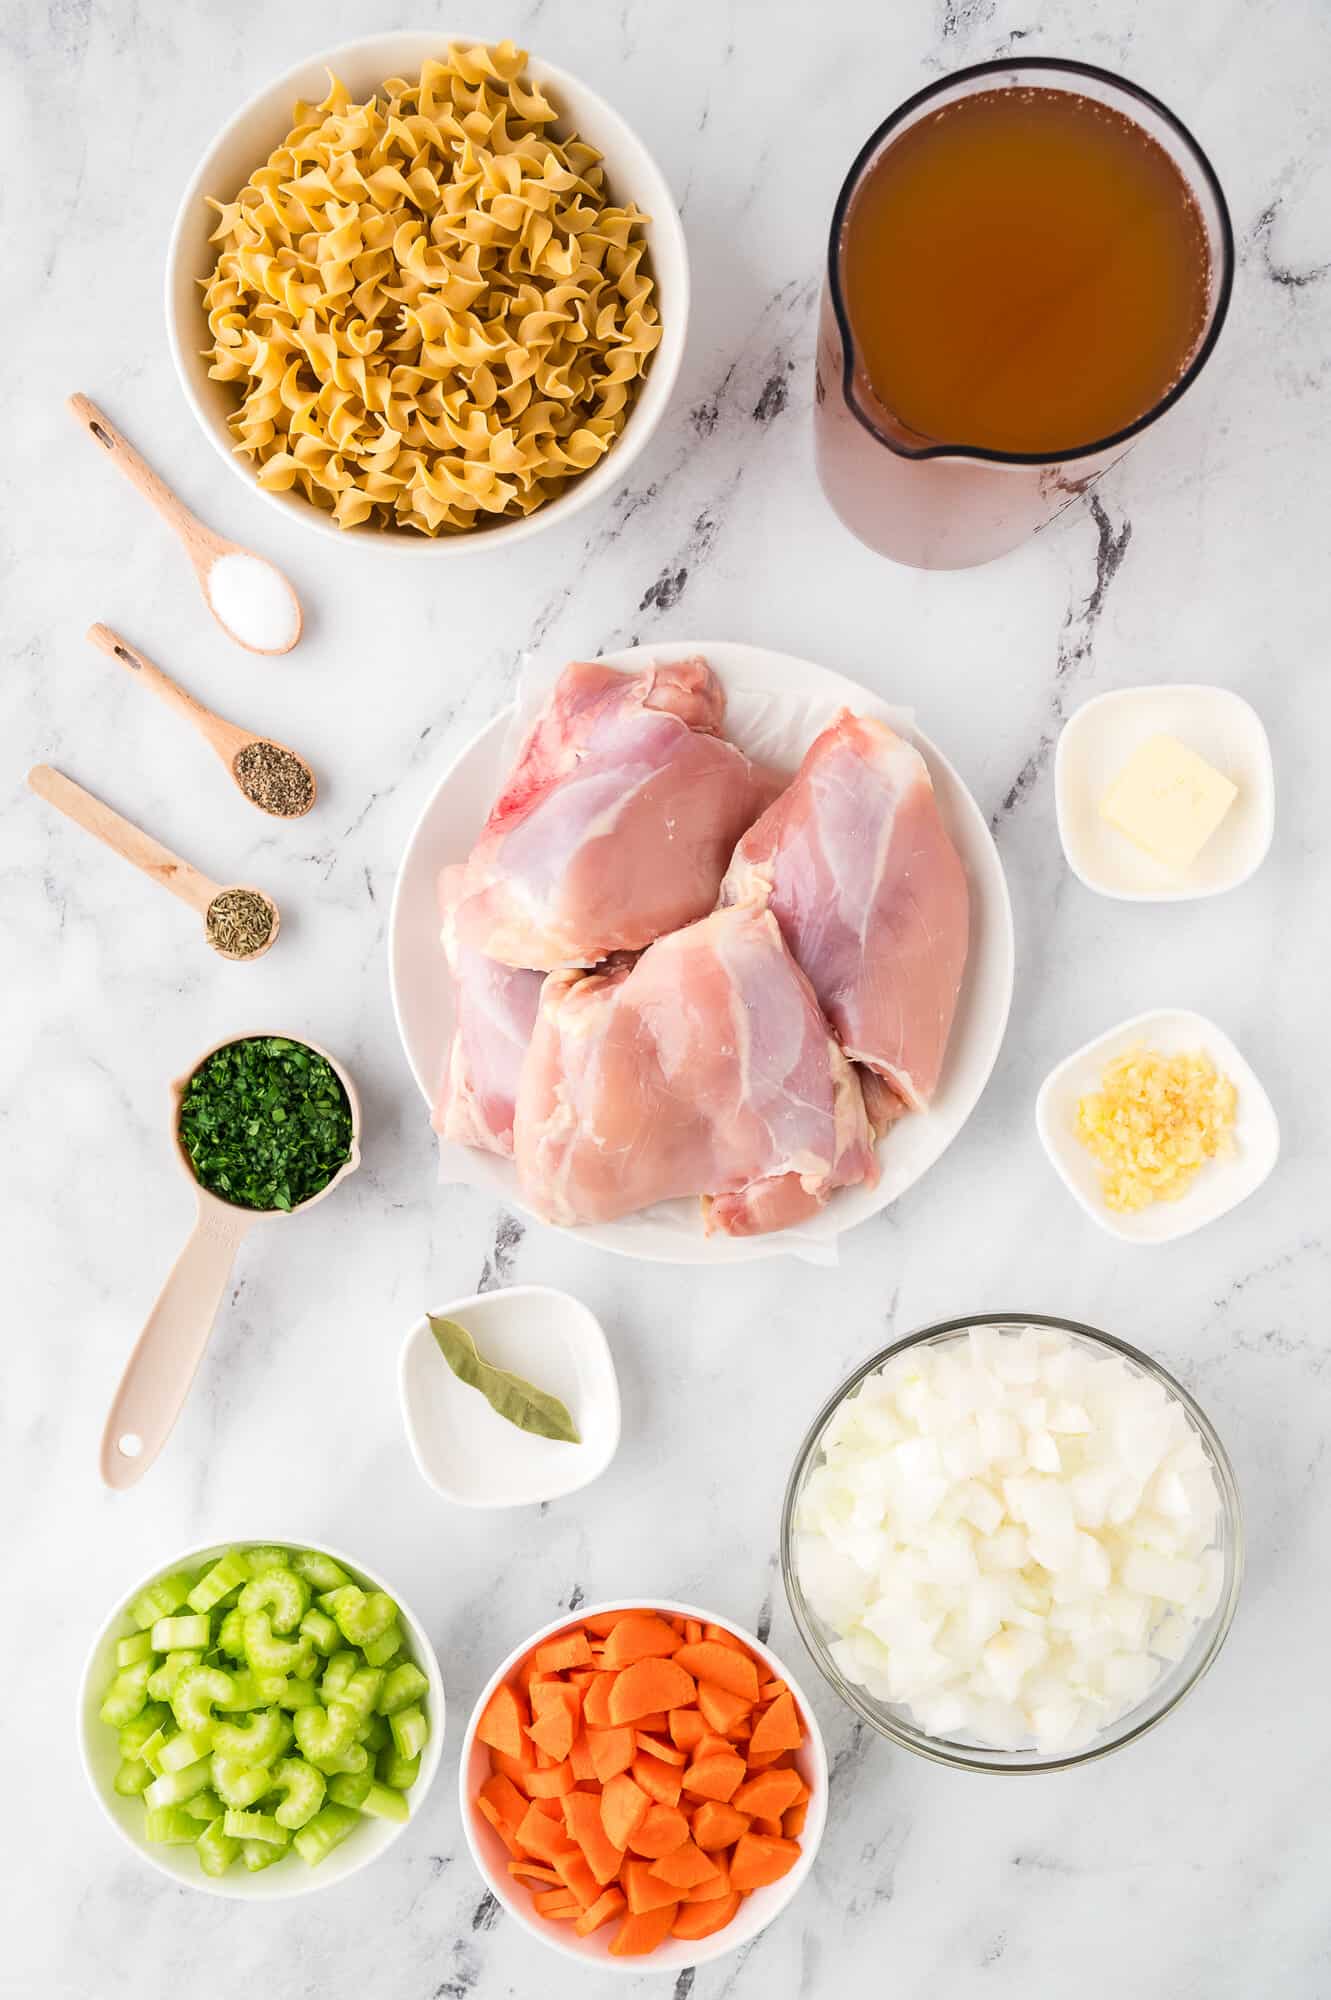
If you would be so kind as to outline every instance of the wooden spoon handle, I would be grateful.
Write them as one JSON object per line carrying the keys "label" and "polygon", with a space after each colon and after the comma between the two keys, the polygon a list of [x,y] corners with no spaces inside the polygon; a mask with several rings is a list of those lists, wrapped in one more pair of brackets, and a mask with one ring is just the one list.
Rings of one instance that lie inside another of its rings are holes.
{"label": "wooden spoon handle", "polygon": [[236,1251],[258,1216],[237,1209],[234,1220],[210,1205],[200,1212],[196,1225],[172,1269],[131,1354],[112,1403],[101,1443],[100,1468],[104,1483],[121,1491],[137,1483],[161,1451],[183,1406],[204,1351],[228,1283]]}
{"label": "wooden spoon handle", "polygon": [[161,700],[197,727],[226,755],[252,739],[250,734],[229,723],[195,699],[176,683],[140,649],[131,645],[104,623],[94,623],[85,636],[98,650],[118,660]]}
{"label": "wooden spoon handle", "polygon": [[219,891],[218,885],[58,771],[44,764],[31,768],[26,779],[31,790],[150,877],[202,914]]}
{"label": "wooden spoon handle", "polygon": [[142,494],[183,541],[197,569],[204,566],[227,545],[199,520],[148,464],[110,420],[89,398],[79,392],[67,398],[67,408],[88,434],[103,449],[124,476]]}

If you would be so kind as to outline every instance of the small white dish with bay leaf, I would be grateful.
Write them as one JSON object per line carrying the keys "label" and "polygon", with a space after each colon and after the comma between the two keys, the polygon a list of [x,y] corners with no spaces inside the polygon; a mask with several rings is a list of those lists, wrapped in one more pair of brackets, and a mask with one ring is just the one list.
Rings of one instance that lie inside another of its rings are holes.
{"label": "small white dish with bay leaf", "polygon": [[[620,1432],[620,1393],[608,1343],[597,1317],[575,1297],[543,1285],[521,1285],[465,1297],[421,1318],[408,1332],[399,1356],[399,1391],[408,1442],[421,1477],[443,1497],[459,1505],[481,1508],[515,1507],[559,1499],[586,1486],[607,1468],[617,1449]],[[576,1432],[575,1440],[522,1427],[533,1398],[545,1411],[555,1401]],[[474,1373],[479,1360],[484,1387],[460,1379],[444,1350],[447,1345]],[[475,1355],[459,1348],[452,1327],[469,1335]]]}

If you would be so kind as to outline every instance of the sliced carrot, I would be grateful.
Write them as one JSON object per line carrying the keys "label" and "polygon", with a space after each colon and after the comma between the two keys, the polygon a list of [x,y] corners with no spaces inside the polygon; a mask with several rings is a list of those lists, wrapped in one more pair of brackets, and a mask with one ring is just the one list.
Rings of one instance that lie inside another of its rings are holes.
{"label": "sliced carrot", "polygon": [[675,1661],[701,1683],[709,1683],[743,1699],[750,1706],[759,1700],[759,1675],[755,1664],[747,1654],[712,1639],[680,1648]]}
{"label": "sliced carrot", "polygon": [[521,1793],[525,1791],[527,1775],[535,1768],[535,1748],[524,1735],[525,1758],[514,1758],[499,1750],[491,1749],[490,1756],[492,1769],[508,1778]]}
{"label": "sliced carrot", "polygon": [[538,1673],[559,1673],[569,1669],[589,1665],[591,1661],[591,1649],[585,1632],[580,1626],[541,1644],[535,1651],[535,1668]]}
{"label": "sliced carrot", "polygon": [[598,1784],[599,1780],[593,1762],[586,1732],[581,1729],[575,1737],[568,1758],[575,1780],[579,1784]]}
{"label": "sliced carrot", "polygon": [[601,1815],[600,1798],[591,1793],[574,1791],[564,1801],[565,1824],[570,1836],[577,1842],[598,1884],[603,1887],[617,1879],[624,1857],[624,1849],[612,1843],[606,1835]]}
{"label": "sliced carrot", "polygon": [[643,1658],[671,1656],[678,1650],[681,1642],[679,1636],[667,1621],[651,1611],[623,1615],[607,1636],[603,1651],[604,1665],[609,1668],[622,1669]]}
{"label": "sliced carrot", "polygon": [[637,1741],[635,1731],[627,1725],[616,1729],[587,1729],[586,1740],[595,1778],[603,1785],[630,1767],[637,1753]]}
{"label": "sliced carrot", "polygon": [[698,1941],[722,1929],[732,1921],[743,1899],[738,1892],[733,1892],[717,1900],[698,1903],[681,1902],[671,1927],[671,1935],[681,1940]]}
{"label": "sliced carrot", "polygon": [[561,1820],[557,1822],[542,1810],[538,1803],[532,1803],[514,1837],[528,1856],[548,1863],[553,1866],[558,1855],[569,1850],[572,1845]]}
{"label": "sliced carrot", "polygon": [[704,1727],[704,1732],[693,1749],[693,1760],[697,1760],[715,1754],[739,1754],[728,1738]]}
{"label": "sliced carrot", "polygon": [[732,1632],[726,1628],[709,1622],[705,1627],[702,1636],[704,1640],[724,1646],[748,1657],[747,1649],[742,1641]]}
{"label": "sliced carrot", "polygon": [[805,1827],[808,1811],[808,1801],[804,1800],[787,1810],[782,1817],[782,1834],[787,1839],[798,1840]]}
{"label": "sliced carrot", "polygon": [[696,1708],[671,1709],[668,1718],[669,1732],[673,1743],[679,1748],[686,1751],[694,1749],[700,1739],[707,1731],[707,1726]]}
{"label": "sliced carrot", "polygon": [[630,1837],[628,1844],[633,1852],[653,1860],[658,1859],[685,1844],[689,1837],[689,1823],[685,1814],[676,1807],[652,1803],[638,1828]]}
{"label": "sliced carrot", "polygon": [[717,1873],[715,1879],[709,1878],[683,1894],[682,1900],[688,1902],[708,1901],[729,1896],[732,1888],[730,1877],[729,1860],[725,1853],[714,1853],[710,1856],[716,1867]]}
{"label": "sliced carrot", "polygon": [[535,1908],[545,1917],[555,1919],[572,1919],[580,1912],[581,1906],[565,1888],[534,1892],[533,1899]]}
{"label": "sliced carrot", "polygon": [[682,1786],[682,1771],[644,1753],[635,1756],[631,1769],[632,1776],[641,1789],[655,1802],[672,1807],[678,1804]]}
{"label": "sliced carrot", "polygon": [[671,1904],[679,1899],[680,1892],[650,1874],[650,1861],[629,1856],[624,1863],[621,1879],[630,1912],[640,1915]]}
{"label": "sliced carrot", "polygon": [[792,1696],[788,1690],[776,1698],[763,1712],[755,1723],[750,1744],[750,1755],[798,1749],[803,1741],[803,1732]]}
{"label": "sliced carrot", "polygon": [[780,1837],[764,1836],[749,1832],[741,1836],[735,1847],[730,1866],[731,1886],[745,1893],[778,1881],[794,1866],[802,1851],[797,1842]]}
{"label": "sliced carrot", "polygon": [[610,1672],[598,1672],[584,1691],[583,1702],[583,1718],[587,1728],[607,1728],[612,1725],[609,1710],[609,1695],[616,1676]]}
{"label": "sliced carrot", "polygon": [[522,1858],[522,1849],[517,1840],[515,1833],[505,1821],[497,1809],[488,1799],[478,1796],[475,1802],[478,1810],[491,1826],[511,1857],[516,1860]]}
{"label": "sliced carrot", "polygon": [[745,1775],[744,1760],[732,1751],[727,1750],[696,1759],[684,1774],[683,1789],[695,1796],[729,1803]]}
{"label": "sliced carrot", "polygon": [[668,1732],[668,1711],[661,1710],[651,1712],[635,1719],[633,1726],[646,1732],[664,1735]]}
{"label": "sliced carrot", "polygon": [[672,1902],[647,1912],[635,1913],[630,1909],[610,1943],[609,1950],[612,1956],[646,1956],[656,1950],[670,1934],[677,1911],[677,1904]]}
{"label": "sliced carrot", "polygon": [[688,1619],[683,1622],[684,1636],[687,1643],[697,1643],[704,1637],[704,1628],[698,1620]]}
{"label": "sliced carrot", "polygon": [[769,1680],[762,1684],[759,1691],[759,1699],[762,1704],[768,1704],[784,1693],[788,1692],[787,1685],[783,1680],[778,1678]]}
{"label": "sliced carrot", "polygon": [[622,1618],[629,1614],[622,1611],[610,1611],[589,1615],[581,1621],[584,1630],[598,1638],[604,1640]]}
{"label": "sliced carrot", "polygon": [[477,1737],[489,1747],[518,1760],[522,1759],[529,1714],[514,1688],[506,1683],[500,1686],[490,1698],[477,1726]]}
{"label": "sliced carrot", "polygon": [[528,1801],[509,1778],[500,1773],[493,1773],[480,1787],[480,1796],[491,1801],[504,1821],[515,1829],[521,1822],[527,1809]]}
{"label": "sliced carrot", "polygon": [[693,1841],[687,1840],[677,1848],[652,1862],[651,1873],[659,1879],[680,1890],[688,1889],[710,1880],[718,1874],[717,1866]]}
{"label": "sliced carrot", "polygon": [[577,1935],[585,1937],[601,1927],[615,1916],[626,1909],[626,1900],[622,1891],[618,1886],[611,1886],[605,1890],[595,1903],[575,1920],[574,1928]]}
{"label": "sliced carrot", "polygon": [[546,1771],[536,1771],[529,1774],[527,1780],[527,1791],[532,1801],[555,1800],[573,1790],[576,1781],[571,1766],[568,1762],[563,1762]]}
{"label": "sliced carrot", "polygon": [[708,1799],[694,1809],[691,1822],[692,1836],[695,1843],[704,1850],[718,1850],[732,1845],[748,1828],[748,1817],[732,1805]]}
{"label": "sliced carrot", "polygon": [[641,1825],[652,1802],[628,1774],[619,1774],[609,1780],[602,1791],[600,1809],[604,1830],[610,1843],[620,1849],[626,1848],[632,1835]]}
{"label": "sliced carrot", "polygon": [[510,1875],[550,1884],[559,1884],[559,1878],[553,1868],[526,1860],[512,1860],[508,1865],[508,1871]]}
{"label": "sliced carrot", "polygon": [[702,1682],[698,1688],[697,1705],[709,1727],[723,1737],[747,1714],[751,1705],[747,1700],[709,1682]]}
{"label": "sliced carrot", "polygon": [[643,1719],[657,1711],[664,1711],[689,1704],[695,1699],[697,1688],[692,1677],[667,1658],[645,1658],[618,1672],[610,1691],[608,1704],[611,1723],[618,1724],[634,1722],[646,1726]]}
{"label": "sliced carrot", "polygon": [[581,1908],[589,1908],[597,1899],[605,1885],[597,1878],[581,1848],[576,1846],[556,1856],[552,1864],[564,1885],[577,1900]]}
{"label": "sliced carrot", "polygon": [[[544,1709],[528,1727],[528,1734],[539,1752],[543,1751],[553,1764],[561,1764],[569,1757],[578,1725],[576,1715],[568,1703]],[[577,1690],[567,1689],[567,1694],[576,1698]]]}
{"label": "sliced carrot", "polygon": [[535,1808],[543,1813],[559,1824],[563,1824],[562,1795],[555,1795],[550,1797],[535,1799],[531,1802]]}
{"label": "sliced carrot", "polygon": [[804,1791],[803,1783],[795,1771],[786,1768],[768,1770],[742,1784],[734,1795],[733,1803],[736,1808],[753,1816],[779,1819],[788,1808],[798,1803]]}
{"label": "sliced carrot", "polygon": [[770,1837],[782,1837],[783,1833],[782,1821],[779,1817],[761,1816],[753,1816],[751,1820],[750,1831],[758,1835]]}
{"label": "sliced carrot", "polygon": [[661,1738],[639,1729],[636,1733],[637,1744],[646,1753],[668,1764],[683,1766],[688,1762],[687,1754]]}

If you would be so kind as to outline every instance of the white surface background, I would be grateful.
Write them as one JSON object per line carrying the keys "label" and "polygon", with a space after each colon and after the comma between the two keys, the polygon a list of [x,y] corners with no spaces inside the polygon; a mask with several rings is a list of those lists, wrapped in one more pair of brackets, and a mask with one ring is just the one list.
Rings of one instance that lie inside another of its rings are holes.
{"label": "white surface background", "polygon": [[[845,1370],[894,1333],[971,1308],[1063,1310],[1150,1347],[1198,1393],[1231,1447],[1248,1508],[1249,1578],[1232,1639],[1208,1683],[1157,1733],[1103,1766],[1019,1783],[948,1774],[858,1735],[830,1695],[818,1703],[835,1763],[832,1821],[816,1874],[789,1915],[746,1954],[677,1981],[676,2000],[833,1998],[862,1981],[914,2000],[1063,1996],[1319,1996],[1331,1989],[1325,1874],[1331,1746],[1327,1689],[1327,1038],[1326,571],[1331,22],[1316,0],[1223,0],[1211,9],[979,0],[875,6],[482,4],[463,26],[531,41],[611,97],[646,136],[681,199],[695,263],[696,317],[680,390],[663,431],[610,506],[510,556],[441,571],[320,548],[226,479],[170,377],[160,303],[161,260],[176,197],[205,138],[258,83],[306,52],[409,19],[375,0],[26,4],[1,22],[9,349],[3,572],[3,1159],[8,1328],[5,1398],[6,1995],[202,2000],[233,1990],[443,2000],[588,1990],[483,1900],[456,1822],[452,1752],[410,1838],[347,1889],[285,1909],[223,1906],[162,1883],[119,1847],[79,1788],[72,1695],[87,1636],[126,1580],[183,1544],[233,1533],[327,1535],[394,1579],[431,1624],[459,1720],[499,1656],[576,1594],[689,1597],[795,1644],[773,1565],[779,1497],[804,1425]],[[1019,965],[1013,1023],[995,1078],[966,1135],[910,1197],[851,1237],[835,1274],[783,1262],[722,1273],[635,1268],[433,1185],[431,1138],[391,1029],[382,933],[397,855],[433,772],[510,693],[520,652],[537,641],[573,654],[705,631],[819,658],[915,709],[992,814],[1016,901]],[[813,298],[834,191],[859,142],[895,101],[944,70],[1010,49],[1086,56],[1157,88],[1199,134],[1228,189],[1241,254],[1233,307],[1215,359],[1172,418],[1051,533],[989,570],[934,577],[891,568],[843,532],[813,482],[808,419]],[[366,1101],[365,1169],[310,1217],[255,1232],[185,1417],[149,1481],[118,1501],[98,1487],[95,1446],[114,1378],[191,1215],[166,1132],[167,1080],[217,1037],[258,1027],[313,1033],[352,1066]],[[1080,1216],[1040,1156],[1030,1114],[1045,1069],[1099,1028],[1156,1003],[1198,1007],[1229,1029],[1265,1080],[1284,1124],[1285,1156],[1265,1190],[1217,1227],[1162,1251],[1125,1250]],[[1138,910],[1094,898],[1068,875],[1054,836],[1050,755],[1060,719],[1093,691],[1163,679],[1220,681],[1249,695],[1271,730],[1279,791],[1277,841],[1261,874],[1226,900]],[[544,1515],[468,1516],[435,1499],[413,1471],[395,1409],[395,1346],[423,1308],[509,1278],[566,1285],[604,1317],[622,1378],[625,1437],[607,1477]],[[94,395],[215,525],[274,554],[303,592],[308,638],[288,661],[250,660],[209,626],[177,548],[79,436],[59,405],[75,387]],[[53,761],[218,875],[267,885],[284,910],[280,946],[254,969],[212,961],[190,917],[21,791],[33,759]],[[272,828],[236,798],[208,751],[81,639],[95,617],[119,626],[203,698],[306,751],[322,781],[311,820]]]}

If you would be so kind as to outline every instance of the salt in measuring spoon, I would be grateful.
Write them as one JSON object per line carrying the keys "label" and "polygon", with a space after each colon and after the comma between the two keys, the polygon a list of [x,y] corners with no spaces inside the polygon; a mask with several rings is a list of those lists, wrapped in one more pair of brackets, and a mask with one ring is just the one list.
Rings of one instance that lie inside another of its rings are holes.
{"label": "salt in measuring spoon", "polygon": [[325,1199],[359,1164],[360,1105],[350,1076],[330,1053],[304,1036],[283,1036],[326,1060],[345,1092],[352,1122],[349,1156],[325,1186],[291,1211],[244,1208],[221,1199],[198,1181],[179,1132],[181,1107],[190,1080],[217,1051],[236,1042],[269,1037],[233,1034],[212,1045],[172,1087],[172,1133],[178,1160],[194,1187],[197,1206],[195,1225],[176,1261],[132,1351],[114,1397],[101,1442],[99,1467],[105,1485],[120,1492],[134,1486],[158,1457],[184,1405],[228,1285],[237,1250],[257,1222],[276,1217],[289,1220]]}
{"label": "salt in measuring spoon", "polygon": [[193,514],[92,401],[80,393],[69,397],[66,406],[134,487],[149,501],[182,541],[213,617],[230,638],[250,652],[268,656],[285,654],[297,644],[303,627],[303,612],[293,587],[273,563],[213,532]]}
{"label": "salt in measuring spoon", "polygon": [[[220,886],[51,766],[36,765],[27,774],[29,789],[205,917],[205,939],[218,954],[234,962],[248,962],[263,956],[275,942],[280,926],[280,913],[270,897],[249,885]],[[237,951],[226,948],[226,919],[230,908],[222,898],[255,897],[268,909],[270,924],[266,936],[251,949]]]}
{"label": "salt in measuring spoon", "polygon": [[[91,625],[85,637],[99,650],[120,661],[168,706],[176,710],[195,726],[225,764],[232,779],[248,802],[278,818],[297,818],[308,812],[315,802],[317,787],[313,773],[302,758],[272,737],[261,737],[225,720],[192,698],[141,651],[129,644],[103,623]],[[299,778],[303,788],[301,800],[286,810],[265,803],[245,781],[237,767],[243,754],[253,749],[273,751],[291,767],[290,776]]]}

